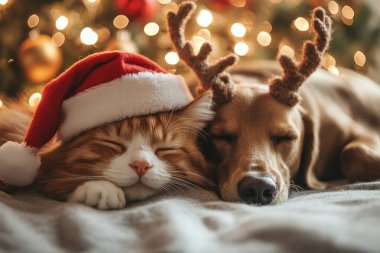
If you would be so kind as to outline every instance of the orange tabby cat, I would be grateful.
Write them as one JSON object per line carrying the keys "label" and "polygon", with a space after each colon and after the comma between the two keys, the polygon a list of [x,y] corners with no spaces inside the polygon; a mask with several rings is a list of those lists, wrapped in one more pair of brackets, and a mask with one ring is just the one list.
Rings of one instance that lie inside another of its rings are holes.
{"label": "orange tabby cat", "polygon": [[126,201],[141,199],[163,192],[170,192],[184,186],[199,186],[210,189],[214,186],[210,179],[210,172],[204,159],[196,144],[197,137],[201,130],[213,116],[213,112],[210,110],[212,97],[211,93],[207,92],[182,110],[126,119],[96,127],[41,155],[42,163],[36,182],[38,189],[50,197],[71,202],[81,203],[101,209],[118,209],[125,206]]}

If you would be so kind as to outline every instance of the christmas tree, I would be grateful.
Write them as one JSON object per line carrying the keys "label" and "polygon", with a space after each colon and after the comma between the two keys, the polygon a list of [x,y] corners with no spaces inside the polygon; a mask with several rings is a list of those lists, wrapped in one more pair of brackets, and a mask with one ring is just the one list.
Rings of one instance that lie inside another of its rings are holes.
{"label": "christmas tree", "polygon": [[[29,97],[31,106],[36,105],[40,98],[40,92],[45,84],[73,63],[91,53],[107,50],[120,50],[140,53],[156,61],[171,72],[185,74],[190,71],[179,59],[170,42],[166,27],[166,12],[177,9],[179,1],[166,0],[37,0],[0,0],[0,98],[5,99],[23,94]],[[268,59],[275,59],[278,52],[289,54],[297,57],[302,41],[310,37],[308,16],[311,10],[318,5],[326,8],[334,21],[334,32],[332,45],[324,60],[323,66],[334,74],[339,75],[337,65],[347,67],[365,73],[375,64],[374,58],[379,47],[380,29],[379,20],[368,5],[360,1],[288,0],[199,0],[196,18],[190,22],[187,28],[188,36],[198,50],[204,41],[210,41],[215,49],[212,56],[216,58],[233,51],[243,60]]]}

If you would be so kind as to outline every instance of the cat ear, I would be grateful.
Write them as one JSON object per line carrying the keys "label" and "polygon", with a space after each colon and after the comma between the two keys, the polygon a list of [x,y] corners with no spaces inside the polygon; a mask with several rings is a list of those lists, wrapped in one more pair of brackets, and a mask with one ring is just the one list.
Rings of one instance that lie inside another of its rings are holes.
{"label": "cat ear", "polygon": [[202,94],[197,98],[181,112],[180,117],[182,117],[187,127],[191,126],[197,129],[201,129],[205,127],[207,123],[211,121],[214,116],[214,112],[212,109],[212,98],[213,96],[211,91],[207,91]]}

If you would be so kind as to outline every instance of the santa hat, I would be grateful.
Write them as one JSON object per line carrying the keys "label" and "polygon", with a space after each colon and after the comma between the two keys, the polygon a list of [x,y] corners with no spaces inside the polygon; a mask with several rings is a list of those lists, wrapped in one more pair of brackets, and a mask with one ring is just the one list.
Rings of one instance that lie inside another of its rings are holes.
{"label": "santa hat", "polygon": [[42,98],[36,110],[23,143],[8,142],[0,147],[0,180],[12,185],[23,186],[31,184],[36,176],[41,163],[40,158],[37,153],[39,149],[51,140],[57,132],[60,140],[66,141],[91,128],[107,123],[130,117],[180,109],[189,104],[193,99],[182,77],[167,72],[155,63],[140,55],[118,52],[113,52],[105,52],[91,55],[76,63],[57,78],[47,84],[42,94]]}

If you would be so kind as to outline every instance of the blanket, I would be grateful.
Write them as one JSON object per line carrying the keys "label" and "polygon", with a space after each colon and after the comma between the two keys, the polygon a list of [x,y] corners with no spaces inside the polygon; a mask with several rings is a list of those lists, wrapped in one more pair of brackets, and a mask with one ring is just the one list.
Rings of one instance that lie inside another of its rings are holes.
{"label": "blanket", "polygon": [[78,204],[57,202],[43,197],[36,193],[29,191],[18,192],[11,195],[0,191],[0,252],[147,252],[219,252],[309,252],[380,252],[380,182],[354,184],[322,192],[312,191],[293,192],[288,202],[274,206],[251,206],[243,204],[223,202],[213,193],[198,189],[192,189],[172,195],[158,196],[139,203],[129,203],[125,209],[116,211],[101,211]]}

